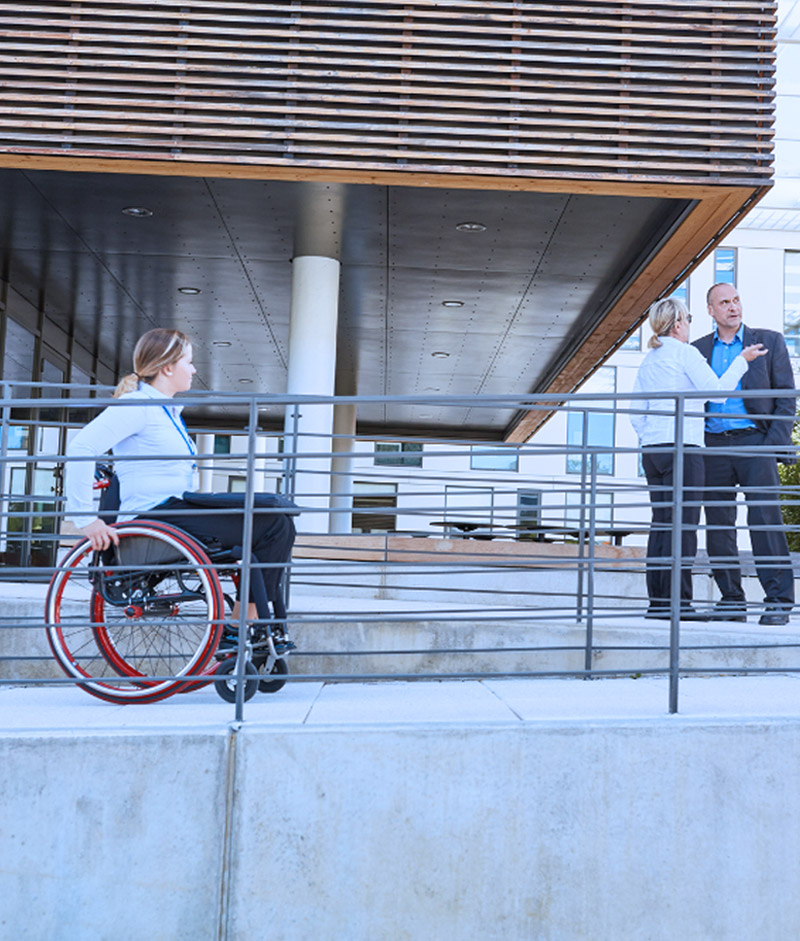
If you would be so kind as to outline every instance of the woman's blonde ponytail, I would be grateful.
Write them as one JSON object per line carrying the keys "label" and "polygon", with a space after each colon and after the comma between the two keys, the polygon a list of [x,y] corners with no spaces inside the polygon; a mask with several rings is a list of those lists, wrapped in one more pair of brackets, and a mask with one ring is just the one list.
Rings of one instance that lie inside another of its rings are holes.
{"label": "woman's blonde ponytail", "polygon": [[118,384],[113,394],[113,398],[118,398],[123,395],[138,389],[139,379],[136,373],[131,373],[123,377],[123,378]]}
{"label": "woman's blonde ponytail", "polygon": [[662,345],[660,337],[669,335],[673,327],[677,321],[689,318],[688,310],[681,301],[673,297],[669,297],[657,301],[651,305],[648,311],[649,322],[653,335],[648,342],[648,347],[655,350]]}
{"label": "woman's blonde ponytail", "polygon": [[137,342],[133,355],[134,372],[127,375],[121,380],[114,392],[115,398],[138,389],[139,381],[151,382],[164,367],[171,365],[179,360],[191,345],[189,338],[180,331],[157,328],[146,332]]}

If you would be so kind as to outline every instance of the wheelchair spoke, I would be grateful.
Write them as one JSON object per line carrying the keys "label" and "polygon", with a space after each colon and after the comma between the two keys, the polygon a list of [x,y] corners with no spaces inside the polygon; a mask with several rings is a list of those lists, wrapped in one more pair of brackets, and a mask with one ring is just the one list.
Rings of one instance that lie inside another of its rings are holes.
{"label": "wheelchair spoke", "polygon": [[85,681],[80,684],[93,694],[113,702],[153,701],[175,693],[186,685],[185,677],[199,675],[211,659],[218,643],[224,604],[221,587],[215,571],[196,567],[209,564],[201,548],[178,530],[133,523],[119,525],[120,547],[113,561],[100,566],[87,543],[79,544],[65,558],[50,584],[47,602],[48,638],[54,655],[67,674]]}

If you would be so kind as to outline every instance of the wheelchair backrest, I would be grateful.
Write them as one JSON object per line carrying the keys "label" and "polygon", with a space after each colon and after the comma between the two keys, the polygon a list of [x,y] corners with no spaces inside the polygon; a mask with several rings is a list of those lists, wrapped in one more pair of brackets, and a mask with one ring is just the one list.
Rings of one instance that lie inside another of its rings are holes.
{"label": "wheelchair backrest", "polygon": [[108,524],[116,522],[121,501],[119,480],[111,464],[98,462],[95,466],[94,476],[95,480],[94,488],[100,490],[99,517]]}

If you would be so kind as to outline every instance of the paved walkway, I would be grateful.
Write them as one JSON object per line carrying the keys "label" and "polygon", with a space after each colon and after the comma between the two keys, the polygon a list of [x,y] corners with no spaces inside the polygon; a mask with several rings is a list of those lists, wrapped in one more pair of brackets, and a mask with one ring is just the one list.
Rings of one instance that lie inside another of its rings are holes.
{"label": "paved walkway", "polygon": [[[275,695],[260,694],[244,706],[247,724],[282,726],[388,727],[402,725],[425,726],[445,724],[463,726],[529,723],[591,723],[703,721],[739,722],[800,720],[800,674],[760,676],[690,677],[681,680],[678,717],[668,714],[668,683],[665,678],[611,679],[589,681],[565,679],[358,683],[325,684],[318,682],[291,683]],[[51,685],[47,687],[0,687],[0,733],[82,732],[93,733],[121,730],[156,730],[171,732],[224,727],[234,719],[234,707],[225,703],[209,688],[148,705],[115,706],[96,699],[78,689]]]}

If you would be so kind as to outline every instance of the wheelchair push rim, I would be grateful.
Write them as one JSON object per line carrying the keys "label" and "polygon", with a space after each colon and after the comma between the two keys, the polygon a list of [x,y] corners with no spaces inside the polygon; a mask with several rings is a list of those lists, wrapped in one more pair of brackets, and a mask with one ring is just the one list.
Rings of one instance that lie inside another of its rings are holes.
{"label": "wheelchair push rim", "polygon": [[76,679],[84,690],[104,700],[117,703],[158,701],[179,691],[188,684],[183,678],[202,674],[214,655],[222,630],[225,603],[219,578],[202,546],[175,527],[147,521],[115,524],[120,540],[117,564],[108,564],[92,550],[88,540],[82,540],[65,557],[50,582],[46,603],[47,637],[55,659],[67,675]]}

